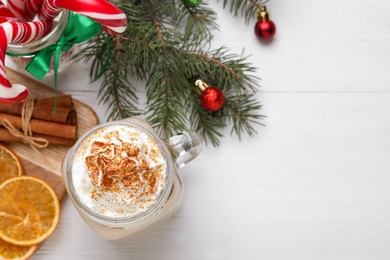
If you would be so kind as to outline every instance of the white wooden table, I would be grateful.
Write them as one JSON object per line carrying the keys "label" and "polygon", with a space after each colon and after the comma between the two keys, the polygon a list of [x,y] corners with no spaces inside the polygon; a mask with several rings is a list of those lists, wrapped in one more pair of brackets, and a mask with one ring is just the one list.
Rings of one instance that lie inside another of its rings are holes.
{"label": "white wooden table", "polygon": [[[267,6],[279,30],[271,44],[259,44],[253,32],[255,17],[247,27],[241,17],[234,18],[214,0],[208,0],[218,13],[219,32],[215,32],[214,47],[227,45],[233,53],[240,53],[244,47],[251,63],[257,67],[262,87],[257,97],[263,102],[266,127],[257,127],[258,135],[239,140],[227,131],[220,147],[206,147],[199,159],[182,169],[185,186],[184,204],[174,218],[156,229],[128,241],[111,242],[100,239],[88,228],[76,211],[69,199],[64,200],[59,228],[43,245],[32,259],[170,259],[213,259],[311,260],[315,259],[390,260],[390,13],[390,2],[378,0],[368,1],[303,1],[271,1]],[[106,107],[98,103],[97,92],[101,82],[90,84],[88,76],[89,68],[81,64],[75,64],[60,76],[60,89],[91,106],[97,113],[102,123],[106,120]],[[52,79],[48,78],[44,82],[53,86]]]}

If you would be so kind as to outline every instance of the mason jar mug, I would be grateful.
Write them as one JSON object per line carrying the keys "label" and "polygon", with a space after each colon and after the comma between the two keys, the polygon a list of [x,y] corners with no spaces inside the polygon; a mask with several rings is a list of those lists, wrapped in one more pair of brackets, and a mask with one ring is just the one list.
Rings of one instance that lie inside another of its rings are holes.
{"label": "mason jar mug", "polygon": [[202,149],[202,144],[197,134],[192,131],[185,131],[170,138],[167,144],[160,139],[150,125],[140,119],[132,118],[119,121],[106,123],[97,126],[86,132],[68,152],[65,157],[62,164],[62,173],[68,194],[74,205],[84,220],[100,237],[110,240],[115,240],[125,238],[148,228],[171,216],[181,204],[183,193],[183,184],[178,169],[197,157]]}

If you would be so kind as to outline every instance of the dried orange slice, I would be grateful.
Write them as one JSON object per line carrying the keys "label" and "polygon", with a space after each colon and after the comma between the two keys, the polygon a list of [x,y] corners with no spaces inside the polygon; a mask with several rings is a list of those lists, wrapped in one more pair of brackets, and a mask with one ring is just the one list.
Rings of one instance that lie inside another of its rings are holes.
{"label": "dried orange slice", "polygon": [[23,260],[27,259],[33,255],[37,249],[39,245],[27,246],[19,246],[8,243],[0,239],[0,259],[9,260]]}
{"label": "dried orange slice", "polygon": [[21,175],[24,173],[23,169],[22,164],[19,157],[16,154],[11,148],[1,143],[0,144],[0,184],[6,180],[12,177]]}
{"label": "dried orange slice", "polygon": [[55,192],[48,183],[36,177],[24,175],[22,176],[14,177],[7,180],[0,185],[0,238],[7,242],[15,245],[26,246],[37,244],[42,242],[52,234],[58,225],[60,217],[60,202]]}

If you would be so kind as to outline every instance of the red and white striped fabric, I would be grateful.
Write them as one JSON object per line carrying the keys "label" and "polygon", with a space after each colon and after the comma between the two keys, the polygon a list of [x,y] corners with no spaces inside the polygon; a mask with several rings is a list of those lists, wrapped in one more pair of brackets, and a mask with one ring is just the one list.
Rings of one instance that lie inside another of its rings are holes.
{"label": "red and white striped fabric", "polygon": [[0,95],[0,102],[5,103],[12,103],[21,101],[25,99],[28,95],[28,90],[25,86],[18,84],[11,84],[8,79],[5,68],[5,57],[6,51],[8,44],[13,43],[28,43],[33,42],[41,38],[51,31],[52,27],[52,21],[40,21],[36,22],[5,22],[0,24]]}
{"label": "red and white striped fabric", "polygon": [[88,17],[100,23],[103,27],[106,32],[110,34],[118,34],[124,32],[127,26],[127,20],[126,16],[123,11],[113,4],[105,0],[44,0],[41,8],[39,12],[39,18],[42,20],[50,20],[57,16],[63,8]]}

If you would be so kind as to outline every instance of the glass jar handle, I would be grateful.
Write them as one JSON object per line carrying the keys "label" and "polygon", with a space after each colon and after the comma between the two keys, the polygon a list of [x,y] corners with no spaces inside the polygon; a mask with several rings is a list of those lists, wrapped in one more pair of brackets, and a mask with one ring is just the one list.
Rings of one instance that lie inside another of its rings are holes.
{"label": "glass jar handle", "polygon": [[196,132],[191,130],[186,130],[170,138],[168,146],[169,146],[172,156],[178,167],[180,168],[184,166],[198,156],[201,152],[203,148],[202,142],[200,138]]}

